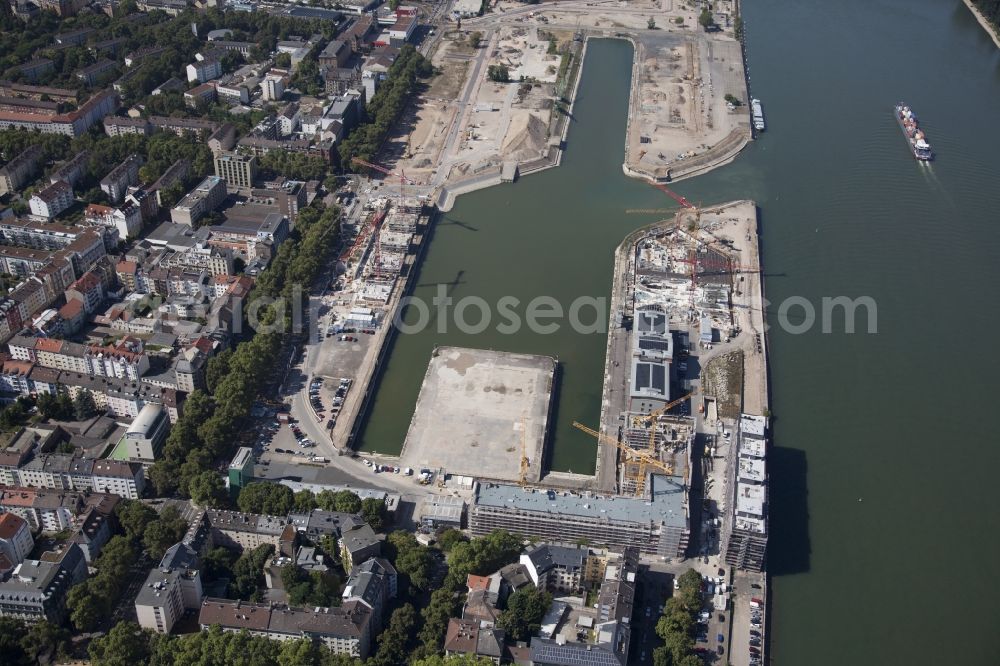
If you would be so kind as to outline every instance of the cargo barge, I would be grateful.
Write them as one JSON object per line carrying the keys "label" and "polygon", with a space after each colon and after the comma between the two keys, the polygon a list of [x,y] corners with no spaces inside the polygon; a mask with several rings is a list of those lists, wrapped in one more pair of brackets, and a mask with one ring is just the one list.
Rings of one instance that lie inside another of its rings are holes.
{"label": "cargo barge", "polygon": [[756,98],[751,100],[751,104],[752,118],[755,129],[760,132],[765,130],[765,122],[761,102]]}
{"label": "cargo barge", "polygon": [[898,103],[895,108],[895,117],[909,144],[914,157],[919,161],[927,162],[932,160],[934,155],[924,133],[920,128],[916,116],[908,106],[903,103]]}

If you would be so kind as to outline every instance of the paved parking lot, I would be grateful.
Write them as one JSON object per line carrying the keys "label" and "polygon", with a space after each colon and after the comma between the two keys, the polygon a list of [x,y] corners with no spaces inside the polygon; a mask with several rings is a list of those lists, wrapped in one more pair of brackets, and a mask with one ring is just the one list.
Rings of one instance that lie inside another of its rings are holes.
{"label": "paved parking lot", "polygon": [[[751,661],[750,645],[751,631],[757,631],[761,638],[760,643],[763,644],[764,630],[764,609],[760,609],[760,627],[751,626],[752,617],[751,598],[757,598],[764,599],[763,589],[764,581],[763,575],[742,572],[737,574],[735,581],[736,593],[734,600],[733,623],[731,640],[735,650],[730,657],[730,663],[734,666],[749,666],[755,662]],[[758,645],[757,649],[763,652],[763,645]]]}

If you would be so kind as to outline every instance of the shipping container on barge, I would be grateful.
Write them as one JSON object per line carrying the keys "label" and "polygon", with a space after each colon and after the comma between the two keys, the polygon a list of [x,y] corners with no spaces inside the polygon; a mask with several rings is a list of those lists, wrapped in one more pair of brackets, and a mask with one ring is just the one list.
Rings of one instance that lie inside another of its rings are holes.
{"label": "shipping container on barge", "polygon": [[926,136],[919,126],[917,117],[905,103],[898,103],[895,108],[895,117],[909,144],[914,157],[920,161],[931,161],[934,156],[930,145],[926,140]]}

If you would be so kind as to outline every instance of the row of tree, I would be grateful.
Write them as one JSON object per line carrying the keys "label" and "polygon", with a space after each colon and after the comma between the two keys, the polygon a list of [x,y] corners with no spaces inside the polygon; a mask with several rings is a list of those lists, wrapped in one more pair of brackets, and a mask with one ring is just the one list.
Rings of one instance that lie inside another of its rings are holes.
{"label": "row of tree", "polygon": [[98,412],[93,395],[89,390],[81,390],[72,399],[67,392],[51,393],[42,393],[34,400],[27,396],[20,396],[14,401],[0,409],[0,431],[8,431],[24,425],[31,419],[33,413],[38,413],[37,418],[63,420],[84,420],[93,416]]}
{"label": "row of tree", "polygon": [[[201,504],[222,502],[224,496],[221,479],[211,468],[213,461],[232,455],[259,389],[270,376],[281,346],[281,331],[287,330],[292,307],[285,307],[282,316],[284,325],[259,332],[249,339],[239,343],[231,353],[223,353],[211,359],[207,371],[208,386],[212,394],[197,389],[188,396],[181,416],[171,429],[165,444],[163,458],[150,467],[149,476],[158,495],[168,495],[175,492],[192,497]],[[334,208],[326,208],[320,203],[315,203],[301,212],[295,229],[281,246],[275,259],[258,279],[251,299],[295,294],[293,287],[296,283],[304,286],[303,297],[326,260],[332,246],[331,239],[337,228],[339,212]],[[280,310],[271,305],[258,309],[258,324],[271,325],[277,323]],[[254,311],[254,303],[246,311]]]}
{"label": "row of tree", "polygon": [[701,575],[693,569],[689,569],[677,579],[678,588],[674,595],[666,601],[663,612],[656,625],[656,633],[666,644],[655,649],[653,655],[654,666],[697,666],[703,663],[701,658],[694,651],[694,633],[698,614],[701,608]]}
{"label": "row of tree", "polygon": [[309,512],[316,508],[343,513],[358,514],[375,530],[382,530],[385,520],[385,505],[383,501],[373,497],[362,499],[355,493],[349,490],[334,491],[324,490],[317,495],[306,489],[295,493],[285,485],[268,482],[253,482],[244,487],[238,496],[237,505],[242,512],[283,516],[293,512]]}
{"label": "row of tree", "polygon": [[407,44],[402,49],[390,68],[387,77],[365,109],[365,120],[351,131],[339,147],[339,152],[342,166],[346,169],[351,169],[351,160],[356,157],[371,161],[380,148],[393,124],[405,106],[419,78],[427,78],[433,74],[433,66],[411,45]]}
{"label": "row of tree", "polygon": [[[492,660],[463,656],[413,658],[403,648],[416,618],[413,607],[407,604],[394,612],[374,654],[366,661],[345,655],[335,654],[320,644],[307,639],[275,641],[241,632],[226,633],[217,627],[198,633],[182,635],[168,635],[154,634],[131,622],[120,623],[106,635],[92,642],[89,649],[90,663],[94,666],[395,666],[408,663],[412,666],[491,666]],[[0,633],[0,645],[27,643],[30,647],[46,636],[46,630],[28,629],[16,622],[9,624],[19,626],[19,633],[8,636],[6,631]],[[22,653],[12,652],[17,657]]]}

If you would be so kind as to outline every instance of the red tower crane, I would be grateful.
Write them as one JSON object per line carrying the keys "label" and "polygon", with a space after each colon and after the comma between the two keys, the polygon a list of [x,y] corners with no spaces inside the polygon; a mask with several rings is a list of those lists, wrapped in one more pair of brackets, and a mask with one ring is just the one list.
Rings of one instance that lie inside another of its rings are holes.
{"label": "red tower crane", "polygon": [[680,204],[683,208],[697,208],[684,197],[672,191],[664,185],[656,183],[655,187],[661,190]]}
{"label": "red tower crane", "polygon": [[[402,209],[404,198],[404,190],[405,184],[417,184],[412,179],[408,178],[402,170],[397,173],[384,166],[366,161],[356,157],[352,159],[352,163],[363,166],[388,176],[397,177],[400,179],[400,186],[398,206]],[[378,277],[381,277],[381,240],[377,223],[373,228],[372,232],[376,234],[375,241],[374,269],[373,273]]]}

